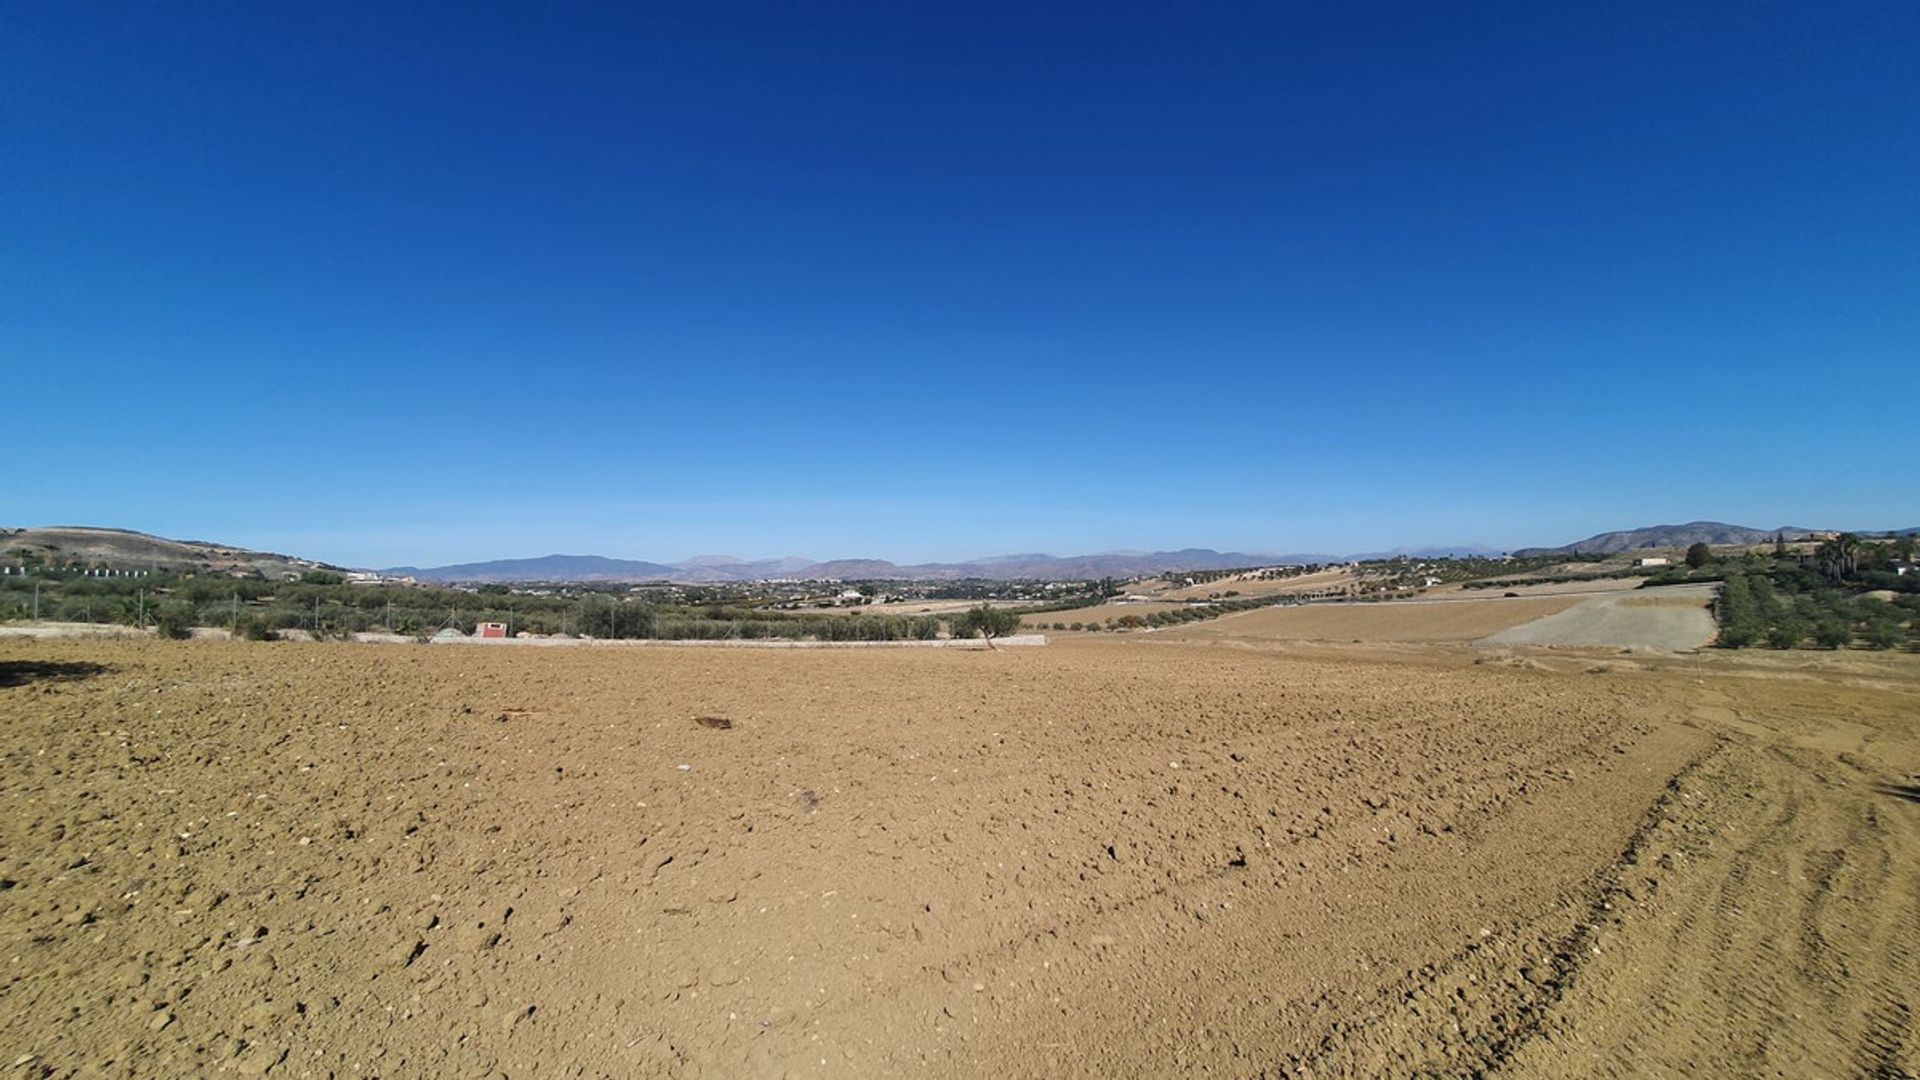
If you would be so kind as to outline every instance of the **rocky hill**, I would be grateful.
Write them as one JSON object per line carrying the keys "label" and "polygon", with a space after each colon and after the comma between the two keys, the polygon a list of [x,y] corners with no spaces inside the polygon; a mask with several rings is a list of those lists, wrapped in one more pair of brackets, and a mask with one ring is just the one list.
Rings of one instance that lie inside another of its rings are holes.
{"label": "rocky hill", "polygon": [[1782,535],[1788,540],[1805,539],[1813,530],[1789,526],[1765,529],[1708,521],[1697,521],[1678,525],[1660,525],[1602,533],[1563,546],[1523,549],[1512,553],[1521,557],[1558,554],[1610,555],[1632,550],[1660,548],[1682,548],[1702,542],[1712,545],[1747,545],[1767,543]]}
{"label": "rocky hill", "polygon": [[148,570],[255,573],[270,577],[281,577],[316,569],[340,569],[321,562],[204,541],[174,540],[129,530],[73,526],[0,529],[0,562],[13,566],[66,566],[123,571]]}

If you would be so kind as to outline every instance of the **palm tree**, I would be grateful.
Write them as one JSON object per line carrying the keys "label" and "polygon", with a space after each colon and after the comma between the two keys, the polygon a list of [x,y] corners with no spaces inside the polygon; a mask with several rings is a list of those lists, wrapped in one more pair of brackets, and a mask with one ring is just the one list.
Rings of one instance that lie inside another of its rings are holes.
{"label": "palm tree", "polygon": [[1851,533],[1841,533],[1838,537],[1823,543],[1818,550],[1817,557],[1823,573],[1836,584],[1840,584],[1857,573],[1860,556],[1860,542],[1858,537]]}

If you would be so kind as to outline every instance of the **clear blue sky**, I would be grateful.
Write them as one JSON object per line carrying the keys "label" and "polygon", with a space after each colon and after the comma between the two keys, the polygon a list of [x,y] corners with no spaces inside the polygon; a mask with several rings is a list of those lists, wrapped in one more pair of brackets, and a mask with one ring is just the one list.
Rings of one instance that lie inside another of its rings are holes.
{"label": "clear blue sky", "polygon": [[449,6],[0,2],[0,371],[8,449],[0,524],[113,524],[374,566],[579,551],[667,559],[702,553],[927,558],[1197,545],[1267,551],[1565,542],[1602,529],[1707,517],[1763,526],[1895,527],[1919,524],[1920,9],[1911,4],[1118,5],[601,5]]}

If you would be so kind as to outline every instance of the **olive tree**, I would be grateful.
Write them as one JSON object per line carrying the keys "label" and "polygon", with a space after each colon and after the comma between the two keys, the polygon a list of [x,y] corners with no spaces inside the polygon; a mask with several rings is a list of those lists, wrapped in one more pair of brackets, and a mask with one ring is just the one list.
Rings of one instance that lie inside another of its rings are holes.
{"label": "olive tree", "polygon": [[964,638],[980,637],[985,639],[991,648],[994,638],[1012,633],[1021,626],[1021,617],[1018,611],[996,609],[984,604],[971,608],[953,621],[953,636]]}

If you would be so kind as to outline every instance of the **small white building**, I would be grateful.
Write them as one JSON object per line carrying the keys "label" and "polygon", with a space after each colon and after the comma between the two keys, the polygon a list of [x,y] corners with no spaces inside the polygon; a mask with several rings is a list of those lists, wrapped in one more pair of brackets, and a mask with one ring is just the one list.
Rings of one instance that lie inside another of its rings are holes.
{"label": "small white building", "polygon": [[1670,561],[1667,557],[1642,557],[1636,559],[1634,565],[1642,567],[1664,566],[1669,565]]}

